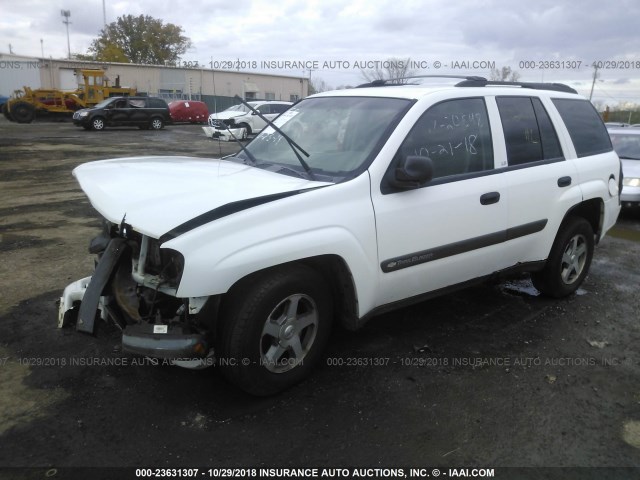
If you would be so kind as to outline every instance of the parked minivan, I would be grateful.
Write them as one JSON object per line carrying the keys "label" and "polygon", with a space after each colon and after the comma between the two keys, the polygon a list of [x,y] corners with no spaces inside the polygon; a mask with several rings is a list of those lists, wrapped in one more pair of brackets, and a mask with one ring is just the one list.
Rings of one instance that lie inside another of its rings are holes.
{"label": "parked minivan", "polygon": [[101,102],[91,108],[78,110],[73,116],[74,125],[81,126],[87,130],[102,130],[107,126],[137,126],[141,129],[148,129],[161,130],[166,124],[171,122],[169,108],[165,100],[152,97],[112,97]]}

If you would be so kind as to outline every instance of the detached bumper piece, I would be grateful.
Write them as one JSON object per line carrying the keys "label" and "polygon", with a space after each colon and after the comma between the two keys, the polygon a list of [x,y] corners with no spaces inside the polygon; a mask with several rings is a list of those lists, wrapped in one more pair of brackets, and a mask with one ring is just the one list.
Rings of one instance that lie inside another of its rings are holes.
{"label": "detached bumper piece", "polygon": [[83,295],[78,315],[77,330],[91,334],[95,333],[95,319],[102,294],[105,287],[109,282],[116,267],[123,253],[129,249],[124,238],[115,238],[110,241],[99,262],[96,267],[95,271]]}
{"label": "detached bumper piece", "polygon": [[185,332],[186,328],[180,326],[143,324],[127,325],[123,332],[122,341],[123,351],[140,355],[169,359],[179,359],[192,360],[205,358],[209,352],[210,348],[204,335]]}

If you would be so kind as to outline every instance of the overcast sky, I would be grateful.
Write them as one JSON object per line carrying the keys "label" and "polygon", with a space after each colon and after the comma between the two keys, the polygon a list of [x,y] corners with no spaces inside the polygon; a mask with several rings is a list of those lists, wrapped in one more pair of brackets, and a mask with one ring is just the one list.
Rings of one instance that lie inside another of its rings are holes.
{"label": "overcast sky", "polygon": [[[602,67],[593,98],[608,104],[628,101],[640,103],[640,3],[636,0],[541,0],[533,1],[497,0],[427,0],[423,1],[361,0],[346,2],[337,0],[281,1],[253,0],[193,0],[186,2],[171,0],[139,0],[132,2],[105,0],[107,24],[119,16],[144,14],[181,26],[194,45],[181,60],[195,62],[208,68],[213,60],[215,66],[229,67],[239,60],[248,72],[266,60],[305,62],[306,68],[288,68],[277,73],[320,79],[332,87],[361,84],[364,80],[356,63],[383,61],[391,57],[411,59],[428,68],[416,69],[416,73],[430,74],[491,75],[487,65],[508,66],[519,72],[523,81],[562,81],[571,84],[588,97],[591,86],[594,60],[603,62]],[[66,30],[60,10],[71,10],[70,41],[72,53],[84,53],[103,26],[103,0],[0,0],[0,53],[9,53],[9,44],[14,54],[41,57],[41,41],[45,57],[67,58]],[[566,62],[553,69],[536,63],[545,61]]]}

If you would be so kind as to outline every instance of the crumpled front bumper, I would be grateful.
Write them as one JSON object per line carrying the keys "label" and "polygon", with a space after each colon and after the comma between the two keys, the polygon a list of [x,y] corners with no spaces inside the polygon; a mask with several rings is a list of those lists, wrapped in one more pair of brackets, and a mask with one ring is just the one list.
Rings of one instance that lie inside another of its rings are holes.
{"label": "crumpled front bumper", "polygon": [[215,139],[223,141],[233,141],[234,137],[239,140],[245,136],[245,129],[243,128],[218,129],[210,126],[203,126],[202,128],[205,134],[208,138]]}
{"label": "crumpled front bumper", "polygon": [[[95,334],[96,328],[95,320],[100,319],[111,322],[122,330],[122,348],[124,352],[164,359],[171,359],[174,364],[188,368],[203,368],[210,365],[213,354],[210,341],[204,333],[195,333],[183,324],[156,324],[144,322],[132,323],[124,318],[125,316],[110,293],[110,284],[121,260],[130,251],[124,238],[113,238],[109,242],[97,265],[93,276],[84,278],[71,283],[65,289],[59,302],[58,321],[58,329],[70,324],[72,315],[77,312],[76,330],[84,333]],[[188,306],[191,312],[198,312],[204,303],[202,298],[188,299],[194,302]]]}

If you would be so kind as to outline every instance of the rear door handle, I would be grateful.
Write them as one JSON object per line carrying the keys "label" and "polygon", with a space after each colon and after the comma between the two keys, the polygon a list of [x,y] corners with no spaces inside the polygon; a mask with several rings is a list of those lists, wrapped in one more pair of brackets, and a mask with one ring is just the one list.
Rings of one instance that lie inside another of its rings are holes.
{"label": "rear door handle", "polygon": [[498,202],[500,198],[500,193],[498,192],[490,192],[482,195],[481,195],[480,199],[480,203],[483,205],[487,205],[494,204]]}
{"label": "rear door handle", "polygon": [[566,176],[558,179],[557,183],[558,187],[565,187],[571,185],[572,181],[571,177],[570,176]]}

